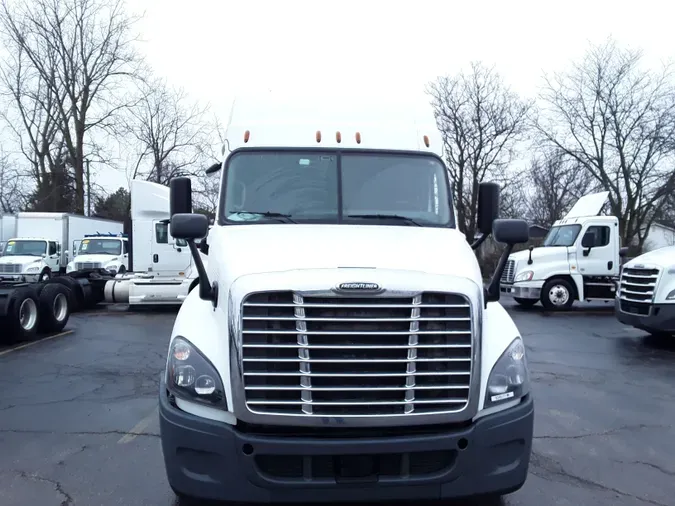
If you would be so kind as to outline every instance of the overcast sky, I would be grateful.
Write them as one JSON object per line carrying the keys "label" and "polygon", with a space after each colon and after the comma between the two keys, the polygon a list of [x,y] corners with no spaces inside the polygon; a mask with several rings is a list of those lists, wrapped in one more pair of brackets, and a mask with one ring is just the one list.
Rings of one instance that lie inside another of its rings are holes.
{"label": "overcast sky", "polygon": [[[423,94],[426,83],[440,74],[454,73],[464,68],[473,60],[494,64],[511,87],[526,96],[535,95],[543,73],[563,69],[572,60],[580,57],[590,42],[599,43],[611,35],[623,45],[643,48],[654,65],[675,55],[673,29],[675,6],[673,2],[644,0],[637,2],[586,0],[549,1],[511,0],[436,1],[324,0],[303,1],[287,0],[130,0],[128,5],[136,12],[146,14],[138,26],[143,40],[141,48],[156,73],[175,85],[184,87],[193,98],[212,105],[212,111],[226,121],[232,99],[238,90],[269,89],[324,90],[331,94],[361,90],[366,94],[374,92],[397,97],[403,94]],[[99,181],[108,187],[127,186],[124,175],[107,174]]]}

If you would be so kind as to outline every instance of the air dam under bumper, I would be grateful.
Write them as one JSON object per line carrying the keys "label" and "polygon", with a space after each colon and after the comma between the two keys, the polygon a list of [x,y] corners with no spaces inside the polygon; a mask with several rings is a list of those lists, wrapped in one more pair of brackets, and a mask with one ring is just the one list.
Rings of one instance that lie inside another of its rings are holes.
{"label": "air dam under bumper", "polygon": [[542,281],[535,281],[531,282],[520,282],[513,284],[500,283],[500,292],[509,294],[515,298],[539,300],[541,297],[541,291],[543,283]]}
{"label": "air dam under bumper", "polygon": [[649,314],[645,315],[634,313],[627,313],[621,310],[621,301],[617,298],[615,301],[615,315],[620,322],[633,327],[650,332],[658,332],[671,333],[675,334],[675,304],[651,304],[649,308]]}
{"label": "air dam under bumper", "polygon": [[196,417],[178,409],[168,401],[163,382],[160,386],[160,422],[161,438],[168,479],[173,489],[180,493],[197,498],[256,503],[285,502],[385,501],[394,500],[456,498],[486,494],[506,494],[519,489],[525,481],[529,468],[534,416],[533,401],[529,396],[518,406],[480,419],[472,425],[461,429],[441,429],[423,434],[410,427],[410,435],[345,437],[248,434],[227,424]]}

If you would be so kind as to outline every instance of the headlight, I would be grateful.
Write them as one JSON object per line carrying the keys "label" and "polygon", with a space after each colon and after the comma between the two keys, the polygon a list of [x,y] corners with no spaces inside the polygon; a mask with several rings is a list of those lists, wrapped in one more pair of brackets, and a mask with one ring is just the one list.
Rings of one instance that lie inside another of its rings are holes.
{"label": "headlight", "polygon": [[490,374],[488,382],[485,403],[485,407],[489,407],[511,399],[520,398],[529,392],[529,375],[527,367],[524,344],[521,338],[517,336],[495,364]]}
{"label": "headlight", "polygon": [[222,381],[214,366],[205,358],[197,348],[184,338],[176,337],[172,342],[167,363],[166,378],[166,385],[170,392],[179,397],[208,404],[220,404],[224,402],[225,398]]}
{"label": "headlight", "polygon": [[666,300],[675,300],[675,290],[673,290],[666,296]]}
{"label": "headlight", "polygon": [[526,271],[524,271],[520,273],[515,277],[515,281],[517,282],[524,281],[529,281],[533,278],[534,272],[530,270]]}
{"label": "headlight", "polygon": [[25,272],[28,273],[35,273],[39,272],[40,268],[39,266],[35,266],[31,267],[28,267]]}

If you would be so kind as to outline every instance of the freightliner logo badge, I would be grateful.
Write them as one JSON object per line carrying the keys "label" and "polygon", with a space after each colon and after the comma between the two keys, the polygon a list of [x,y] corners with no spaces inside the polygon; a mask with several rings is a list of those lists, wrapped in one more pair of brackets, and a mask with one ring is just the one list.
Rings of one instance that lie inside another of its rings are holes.
{"label": "freightliner logo badge", "polygon": [[376,291],[380,290],[380,286],[376,283],[358,282],[346,282],[338,285],[338,290],[349,291]]}

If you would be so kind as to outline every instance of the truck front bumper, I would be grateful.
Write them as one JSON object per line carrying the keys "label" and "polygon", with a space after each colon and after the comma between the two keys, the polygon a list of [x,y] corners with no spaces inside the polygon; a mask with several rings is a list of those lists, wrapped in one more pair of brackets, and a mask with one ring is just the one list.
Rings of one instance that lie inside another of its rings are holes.
{"label": "truck front bumper", "polygon": [[[620,322],[633,327],[650,332],[675,333],[675,304],[656,304],[632,303],[615,298],[615,315]],[[622,309],[633,310],[636,312],[627,312]],[[622,302],[624,307],[622,308]]]}
{"label": "truck front bumper", "polygon": [[534,411],[532,398],[528,396],[516,407],[478,419],[475,423],[461,428],[436,428],[410,427],[407,433],[400,431],[394,435],[340,435],[337,428],[334,436],[301,436],[283,432],[253,433],[231,425],[202,418],[181,411],[169,401],[163,382],[160,386],[160,423],[161,439],[168,480],[174,491],[196,498],[255,503],[290,502],[374,501],[457,498],[487,494],[506,494],[522,488],[528,472],[533,432]]}
{"label": "truck front bumper", "polygon": [[541,290],[543,285],[543,281],[531,281],[527,282],[521,282],[510,284],[500,283],[500,289],[502,293],[507,293],[515,298],[539,300],[541,297]]}

